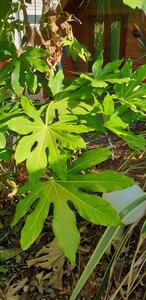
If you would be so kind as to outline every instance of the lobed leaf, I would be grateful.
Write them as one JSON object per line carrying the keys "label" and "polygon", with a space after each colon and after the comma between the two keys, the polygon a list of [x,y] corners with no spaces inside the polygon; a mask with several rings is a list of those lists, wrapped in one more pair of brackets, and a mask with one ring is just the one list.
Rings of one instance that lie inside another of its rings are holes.
{"label": "lobed leaf", "polygon": [[127,131],[122,129],[126,129],[127,125],[127,124],[122,121],[118,116],[114,116],[116,117],[113,117],[108,121],[104,123],[104,126],[109,129],[115,133],[128,143],[130,147],[136,149],[145,150],[146,145],[146,141],[144,137],[141,135],[137,135],[132,132]]}
{"label": "lobed leaf", "polygon": [[110,76],[111,78],[115,77],[114,74],[114,73],[116,74],[116,78],[118,78],[119,73],[118,66],[119,68],[123,60],[117,60],[110,62],[103,67],[103,54],[101,53],[98,57],[94,64],[93,63],[92,70],[93,74],[95,79],[101,80],[105,80],[105,82],[107,78],[110,82]]}
{"label": "lobed leaf", "polygon": [[49,70],[49,68],[45,62],[45,61],[42,60],[42,59],[34,57],[26,56],[26,59],[29,63],[34,69],[35,70],[42,72],[42,73],[50,71]]}
{"label": "lobed leaf", "polygon": [[[83,153],[79,159],[79,162],[75,161],[69,169],[66,180],[56,179],[52,179],[48,182],[38,182],[31,187],[30,187],[30,194],[27,196],[17,204],[15,217],[12,225],[14,225],[29,211],[31,206],[33,205],[33,212],[27,217],[26,222],[23,228],[21,238],[21,244],[23,249],[27,249],[35,240],[41,232],[46,217],[49,212],[50,203],[53,203],[53,230],[59,245],[63,250],[65,254],[73,264],[79,241],[79,234],[76,226],[75,215],[69,203],[72,202],[72,203],[80,215],[82,217],[95,224],[106,225],[120,225],[120,220],[118,215],[111,205],[95,194],[99,191],[105,191],[107,192],[128,187],[129,186],[134,184],[133,180],[122,174],[111,171],[106,171],[99,173],[88,173],[84,175],[78,175],[77,173],[81,170],[85,169],[93,165],[93,163],[105,160],[110,153],[107,149],[101,149],[96,149],[96,151],[92,150],[87,153]],[[97,157],[93,158],[93,154],[97,154]],[[85,164],[83,161],[86,160]],[[28,237],[28,232],[29,234],[29,240]]]}
{"label": "lobed leaf", "polygon": [[[46,114],[46,122],[44,123],[39,115],[41,113],[35,109],[33,105],[31,105],[26,97],[22,97],[22,104],[24,111],[34,120],[29,120],[24,117],[19,117],[12,119],[8,121],[8,125],[10,129],[20,134],[25,135],[19,142],[15,153],[15,157],[17,164],[27,159],[27,163],[28,171],[32,180],[36,181],[42,173],[48,162],[49,161],[50,166],[53,170],[60,178],[65,179],[66,173],[66,163],[67,157],[64,149],[75,150],[82,148],[86,148],[84,140],[78,135],[75,134],[89,131],[91,129],[83,125],[76,125],[74,121],[71,123],[60,121],[55,122],[48,125],[48,119],[51,123],[51,118],[53,118],[52,111],[50,119],[49,112],[49,105]],[[47,155],[47,148],[50,151]]]}
{"label": "lobed leaf", "polygon": [[146,90],[146,84],[142,84],[141,86],[142,81],[145,79],[146,75],[146,65],[141,65],[133,74],[132,72],[131,79],[128,83],[118,84],[116,84],[114,88],[115,94],[119,97],[121,101],[127,101],[127,103],[132,104],[133,100],[136,99],[137,99],[137,105],[140,100],[142,101],[143,96],[144,97]]}
{"label": "lobed leaf", "polygon": [[[37,203],[32,213],[27,217],[26,222],[23,228],[21,238],[21,245],[23,249],[26,249],[33,243],[40,233],[42,229],[44,221],[49,211],[49,206],[52,201],[54,207],[53,212],[53,229],[59,245],[63,250],[70,261],[73,263],[75,259],[75,255],[79,241],[79,234],[76,227],[75,216],[73,212],[70,208],[66,201],[70,200],[74,205],[78,211],[81,216],[90,221],[97,224],[107,225],[111,224],[115,225],[120,224],[120,221],[117,214],[110,204],[101,199],[100,197],[92,195],[88,195],[84,193],[80,192],[76,189],[69,188],[70,182],[64,182],[64,183],[52,180],[50,182],[40,183],[33,187],[29,196],[25,197],[24,199],[19,202],[16,208],[16,214],[12,225],[15,225],[18,221],[29,209],[32,204],[37,200]],[[27,238],[29,233],[29,239]]]}

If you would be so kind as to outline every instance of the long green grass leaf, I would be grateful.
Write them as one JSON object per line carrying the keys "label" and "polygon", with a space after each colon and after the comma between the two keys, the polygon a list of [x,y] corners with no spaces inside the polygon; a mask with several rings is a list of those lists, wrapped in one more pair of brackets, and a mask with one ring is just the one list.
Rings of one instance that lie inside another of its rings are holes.
{"label": "long green grass leaf", "polygon": [[105,232],[93,253],[87,265],[78,282],[70,298],[70,300],[75,300],[79,293],[83,287],[85,283],[88,279],[94,269],[99,261],[112,241],[115,235],[119,229],[118,227],[108,227]]}
{"label": "long green grass leaf", "polygon": [[101,283],[99,287],[96,295],[94,300],[100,300],[102,295],[103,290],[104,291],[107,280],[109,279],[109,275],[111,271],[111,268],[113,271],[114,266],[117,261],[117,260],[120,255],[123,248],[127,242],[129,238],[130,237],[133,230],[136,225],[137,224],[132,224],[127,230],[124,235],[118,246],[118,247],[115,252],[110,261],[106,270],[103,278]]}

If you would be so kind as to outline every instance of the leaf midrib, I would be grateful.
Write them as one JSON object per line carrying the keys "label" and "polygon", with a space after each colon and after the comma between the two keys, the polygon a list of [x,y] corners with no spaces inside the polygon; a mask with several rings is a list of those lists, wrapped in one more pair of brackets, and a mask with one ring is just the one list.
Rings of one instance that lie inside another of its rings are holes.
{"label": "leaf midrib", "polygon": [[[70,243],[70,237],[68,228],[64,215],[63,207],[62,207],[60,198],[58,193],[57,190],[56,184],[53,184],[55,190],[56,196],[58,200],[57,204],[59,204],[60,208],[61,212],[62,210],[62,215],[64,218],[64,222],[63,223],[65,224],[66,228],[65,232],[67,232],[68,237],[67,238]],[[59,187],[60,189],[60,186]]]}

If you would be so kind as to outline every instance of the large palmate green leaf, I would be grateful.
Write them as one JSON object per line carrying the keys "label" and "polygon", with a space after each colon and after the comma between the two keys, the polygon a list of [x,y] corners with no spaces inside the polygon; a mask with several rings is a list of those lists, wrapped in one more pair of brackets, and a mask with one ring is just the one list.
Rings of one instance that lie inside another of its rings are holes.
{"label": "large palmate green leaf", "polygon": [[[129,131],[129,126],[128,121],[129,123],[128,115],[128,111],[127,114],[128,123],[123,122],[122,118],[118,115],[121,111],[121,114],[125,113],[125,108],[127,112],[127,105],[120,106],[116,106],[112,96],[108,93],[104,98],[101,104],[99,101],[95,100],[95,105],[94,110],[97,106],[97,112],[99,109],[102,114],[103,118],[103,122],[102,126],[110,130],[126,141],[127,144],[132,148],[141,150],[145,150],[146,145],[146,141],[144,137],[141,135],[137,135],[132,132]],[[89,126],[93,126],[91,125],[92,119],[92,114],[90,114]],[[99,126],[99,130],[101,131],[102,127],[100,126]],[[96,116],[95,123],[97,118]],[[98,128],[94,127],[96,128],[97,131],[98,129]],[[137,118],[137,113],[136,116]]]}
{"label": "large palmate green leaf", "polygon": [[100,53],[92,67],[92,71],[93,75],[96,80],[109,82],[116,83],[116,82],[118,83],[127,82],[128,80],[127,76],[125,76],[121,77],[121,73],[119,69],[120,66],[123,60],[117,60],[110,62],[104,66],[103,65],[103,53]]}
{"label": "large palmate green leaf", "polygon": [[[124,83],[121,85],[116,85],[115,87],[115,91],[119,93],[118,94],[119,96],[124,98],[128,100],[132,98],[133,95],[133,98],[136,98],[140,96],[143,96],[142,90],[141,88],[144,86],[145,88],[145,85],[140,86],[138,85],[144,80],[146,76],[146,65],[142,65],[131,75],[131,79],[128,83]],[[133,93],[134,91],[134,95]],[[139,89],[140,88],[140,91]]]}
{"label": "large palmate green leaf", "polygon": [[145,96],[146,92],[146,84],[142,83],[146,76],[146,65],[142,65],[131,75],[131,79],[128,83],[116,84],[114,88],[115,93],[121,103],[124,104],[128,105],[133,111],[138,112],[139,112],[145,115],[146,113],[146,100]]}
{"label": "large palmate green leaf", "polygon": [[69,46],[69,52],[72,58],[75,60],[79,57],[86,62],[89,58],[91,55],[86,48],[85,45],[82,44],[78,42],[75,38],[74,36],[73,38],[69,36],[68,37],[64,43],[64,46]]}
{"label": "large palmate green leaf", "polygon": [[127,124],[123,122],[119,116],[113,116],[108,121],[104,123],[104,126],[116,134],[124,140],[125,140],[128,145],[132,148],[141,150],[145,150],[146,146],[146,141],[143,135],[137,135],[125,129],[127,129]]}
{"label": "large palmate green leaf", "polygon": [[122,61],[123,60],[116,60],[112,62],[110,62],[106,65],[103,68],[103,56],[104,55],[100,54],[95,62],[92,67],[92,71],[95,79],[103,80],[108,79],[107,76],[107,74],[110,80],[111,75],[113,78],[113,74],[118,71],[118,67],[121,65]]}
{"label": "large palmate green leaf", "polygon": [[[36,110],[34,106],[30,104],[29,100],[26,97],[22,96],[21,99],[22,106],[25,112],[31,120],[25,117],[18,117],[11,120],[8,123],[9,128],[14,131],[22,135],[26,135],[19,141],[15,154],[15,158],[17,163],[19,163],[27,159],[27,166],[29,174],[31,179],[35,181],[41,176],[42,172],[49,162],[50,167],[59,177],[64,179],[66,175],[66,165],[67,155],[64,149],[75,150],[86,147],[85,143],[79,135],[74,135],[77,133],[86,132],[91,129],[83,125],[78,125],[74,122],[65,122],[61,121],[53,122],[55,117],[51,110],[52,102],[48,106],[45,117],[45,123],[40,116],[40,112]],[[50,151],[47,155],[47,148]]]}
{"label": "large palmate green leaf", "polygon": [[[0,69],[0,85],[3,85],[3,89],[5,89],[6,83],[4,86],[4,81],[6,81],[8,77],[9,78],[9,82],[11,82],[11,86],[14,92],[18,95],[20,95],[24,89],[26,85],[31,93],[35,93],[38,86],[38,78],[35,71],[39,71],[40,73],[44,73],[49,71],[49,67],[48,66],[45,62],[43,58],[48,55],[50,53],[46,50],[38,48],[28,47],[23,51],[19,53],[18,54],[13,44],[10,45],[9,46],[7,42],[3,42],[5,43],[0,42],[0,46],[2,46],[0,53],[3,57],[3,59],[11,58],[9,62]],[[7,89],[10,88],[7,85]]]}
{"label": "large palmate green leaf", "polygon": [[103,161],[110,156],[110,152],[106,149],[96,149],[84,153],[69,167],[66,180],[56,179],[50,179],[50,181],[36,183],[30,190],[30,194],[18,203],[14,220],[12,225],[15,225],[19,220],[22,217],[27,213],[33,204],[33,212],[27,217],[26,222],[22,230],[21,239],[21,245],[23,249],[27,249],[35,240],[41,231],[46,217],[48,215],[50,204],[53,203],[53,230],[59,245],[72,263],[75,259],[75,255],[79,241],[79,234],[76,227],[75,215],[68,202],[71,201],[81,217],[96,224],[107,225],[116,225],[120,224],[120,220],[114,209],[105,201],[95,194],[98,192],[111,191],[125,188],[134,184],[133,180],[119,173],[112,171],[106,171],[99,173],[87,173],[83,175],[80,172],[90,167],[96,163]]}
{"label": "large palmate green leaf", "polygon": [[[103,55],[104,54],[100,53],[97,59],[94,63],[92,67],[92,73],[90,74],[82,74],[81,73],[80,78],[86,80],[86,86],[90,83],[92,87],[97,89],[97,88],[101,90],[102,89],[108,87],[108,82],[113,83],[120,83],[118,84],[124,83],[128,81],[128,77],[121,77],[121,73],[119,69],[120,66],[122,62],[122,60],[116,60],[111,62],[104,66],[103,65]],[[94,89],[95,94],[99,93],[98,92],[98,89],[97,91]]]}

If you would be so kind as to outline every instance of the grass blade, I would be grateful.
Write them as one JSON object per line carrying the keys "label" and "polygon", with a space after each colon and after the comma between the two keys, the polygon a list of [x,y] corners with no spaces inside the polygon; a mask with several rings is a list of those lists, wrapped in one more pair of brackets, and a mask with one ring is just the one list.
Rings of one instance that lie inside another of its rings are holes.
{"label": "grass blade", "polygon": [[[108,279],[110,280],[111,276],[113,272],[113,269],[117,260],[120,255],[123,248],[127,242],[130,237],[132,232],[134,228],[137,224],[132,224],[127,230],[124,235],[120,243],[119,244],[117,249],[112,257],[108,266],[105,273],[101,283],[99,287],[96,295],[94,300],[100,300],[101,298],[102,293],[105,287],[105,285]],[[110,277],[109,279],[109,275],[110,273]]]}
{"label": "grass blade", "polygon": [[119,229],[119,227],[116,227],[112,226],[107,228],[100,241],[90,259],[87,265],[78,282],[70,298],[70,300],[75,300],[77,296],[81,290],[85,283],[88,279],[90,275],[96,266],[102,256],[105,252],[105,251],[108,247],[113,239],[115,235]]}

